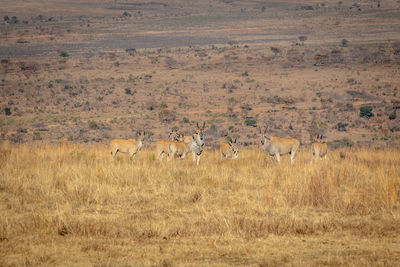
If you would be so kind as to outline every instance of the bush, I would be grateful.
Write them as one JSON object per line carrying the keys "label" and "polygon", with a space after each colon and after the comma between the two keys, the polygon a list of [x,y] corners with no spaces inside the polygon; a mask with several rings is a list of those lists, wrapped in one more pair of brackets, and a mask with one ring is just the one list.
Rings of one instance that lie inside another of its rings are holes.
{"label": "bush", "polygon": [[341,44],[343,47],[347,47],[348,43],[348,40],[344,39],[342,39]]}
{"label": "bush", "polygon": [[374,107],[366,105],[368,106],[364,106],[360,107],[360,117],[370,118],[371,117],[375,115],[372,112],[373,108]]}
{"label": "bush", "polygon": [[184,117],[183,120],[184,123],[189,123],[190,122],[188,118]]}
{"label": "bush", "polygon": [[96,122],[92,120],[93,121],[89,121],[89,128],[92,129],[97,129],[98,127],[97,123]]}
{"label": "bush", "polygon": [[336,128],[338,131],[343,132],[347,131],[346,127],[348,126],[348,123],[344,123],[341,122],[337,123]]}
{"label": "bush", "polygon": [[158,115],[161,122],[171,122],[175,120],[176,118],[176,112],[174,110],[162,109],[159,113]]}
{"label": "bush", "polygon": [[11,114],[11,109],[7,107],[6,109],[5,107],[5,114],[6,116],[10,116]]}
{"label": "bush", "polygon": [[250,126],[255,127],[257,126],[256,120],[255,120],[251,118],[247,118],[245,121],[246,126]]}
{"label": "bush", "polygon": [[125,11],[122,15],[124,17],[131,17],[131,14],[130,13]]}
{"label": "bush", "polygon": [[396,110],[392,110],[394,111],[389,115],[389,119],[392,120],[396,119],[397,115],[396,117]]}
{"label": "bush", "polygon": [[59,56],[64,57],[69,57],[69,53],[66,51],[61,51],[59,55]]}

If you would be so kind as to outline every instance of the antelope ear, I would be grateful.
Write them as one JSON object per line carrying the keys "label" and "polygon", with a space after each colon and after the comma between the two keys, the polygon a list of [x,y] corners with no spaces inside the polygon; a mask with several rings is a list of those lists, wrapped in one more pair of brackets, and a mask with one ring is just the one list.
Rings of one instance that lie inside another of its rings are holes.
{"label": "antelope ear", "polygon": [[206,129],[205,128],[205,122],[203,122],[202,130]]}
{"label": "antelope ear", "polygon": [[198,124],[198,123],[197,121],[196,125],[198,129],[200,128]]}
{"label": "antelope ear", "polygon": [[237,141],[237,138],[235,138],[234,142],[236,145]]}

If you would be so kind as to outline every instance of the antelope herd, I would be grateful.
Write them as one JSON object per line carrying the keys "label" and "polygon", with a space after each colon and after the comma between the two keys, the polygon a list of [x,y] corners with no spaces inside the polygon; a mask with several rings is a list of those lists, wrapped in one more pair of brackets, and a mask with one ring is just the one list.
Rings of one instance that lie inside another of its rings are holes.
{"label": "antelope herd", "polygon": [[[186,136],[182,133],[178,133],[176,129],[170,132],[167,140],[160,140],[156,142],[156,155],[161,162],[165,154],[168,161],[174,158],[179,158],[183,160],[190,151],[193,157],[193,162],[199,165],[200,161],[200,157],[204,149],[204,139],[205,121],[201,127],[197,122],[197,127],[193,134]],[[266,126],[263,132],[260,127],[261,141],[263,151],[267,153],[272,157],[275,157],[280,164],[280,156],[290,154],[290,160],[293,165],[295,157],[300,145],[299,139],[291,138],[284,138],[277,136],[268,136],[267,133],[268,128]],[[142,147],[145,135],[145,132],[139,132],[138,140],[134,139],[113,139],[110,143],[111,154],[113,159],[118,152],[123,153],[128,153],[132,159]],[[317,135],[316,139],[311,145],[311,164],[314,160],[326,158],[328,149],[326,142],[322,141],[322,135]],[[225,158],[238,159],[239,150],[237,146],[237,139],[226,142],[220,142],[220,160]]]}

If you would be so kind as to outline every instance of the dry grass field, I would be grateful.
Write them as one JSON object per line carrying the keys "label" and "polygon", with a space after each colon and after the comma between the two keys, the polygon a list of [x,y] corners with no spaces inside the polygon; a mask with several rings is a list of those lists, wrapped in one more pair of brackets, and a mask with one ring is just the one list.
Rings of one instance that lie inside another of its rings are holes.
{"label": "dry grass field", "polygon": [[[210,265],[293,266],[341,265],[350,266],[400,266],[400,0],[311,0],[307,1],[287,0],[213,0],[203,1],[173,0],[163,1],[141,0],[56,0],[48,1],[2,0],[0,6],[0,168],[0,266],[56,265],[71,266],[206,266]],[[205,148],[199,167],[194,165],[190,155],[183,161],[159,162],[154,153],[156,140],[165,140],[172,129],[191,135],[199,122],[207,124],[204,132]],[[261,151],[259,127],[268,126],[268,134],[297,138],[301,144],[294,166],[285,155],[280,165]],[[107,146],[113,138],[134,138],[139,131],[147,131],[144,149],[131,161],[127,155],[118,155],[113,161]],[[321,133],[329,148],[328,159],[311,165],[310,142]],[[239,160],[220,161],[217,149],[219,142],[238,138]]]}
{"label": "dry grass field", "polygon": [[395,266],[400,263],[400,151],[396,149],[386,150],[339,150],[329,153],[327,160],[310,165],[310,151],[301,151],[292,167],[287,156],[280,165],[260,151],[254,150],[241,151],[238,160],[220,160],[217,152],[205,151],[200,166],[195,166],[190,158],[183,161],[159,162],[152,150],[141,151],[132,162],[127,155],[120,155],[112,161],[108,147],[97,144],[71,147],[20,145],[14,146],[3,144],[1,148],[0,169],[0,264],[4,266],[41,265],[110,266],[241,265],[261,266],[302,265],[358,266],[363,265]]}

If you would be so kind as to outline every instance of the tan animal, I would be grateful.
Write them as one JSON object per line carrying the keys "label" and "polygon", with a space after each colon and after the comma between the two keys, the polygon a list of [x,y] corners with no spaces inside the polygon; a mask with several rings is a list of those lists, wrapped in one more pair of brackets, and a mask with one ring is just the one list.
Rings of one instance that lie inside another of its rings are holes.
{"label": "tan animal", "polygon": [[312,155],[311,164],[314,160],[314,156],[316,161],[317,160],[319,159],[322,160],[323,157],[326,160],[328,149],[327,145],[325,141],[322,141],[322,135],[318,135],[316,139],[311,145],[311,151]]}
{"label": "tan animal", "polygon": [[[203,122],[203,126],[201,128],[198,123],[196,124],[197,128],[192,136],[184,136],[183,138],[183,142],[185,142],[189,147],[190,152],[192,152],[193,162],[196,162],[198,166],[199,165],[200,159],[200,157],[204,149],[204,138],[205,122]],[[197,155],[197,160],[196,158]]]}
{"label": "tan animal", "polygon": [[184,142],[173,141],[169,143],[168,148],[168,161],[172,159],[173,158],[178,157],[183,160],[186,156],[186,154],[190,152],[190,149],[188,144]]}
{"label": "tan animal", "polygon": [[178,134],[175,129],[175,131],[171,131],[168,136],[168,139],[171,139],[169,140],[160,140],[156,142],[156,152],[159,159],[162,160],[164,155],[164,154],[168,155],[168,147],[171,142],[175,141],[182,142],[183,140],[183,134]]}
{"label": "tan animal", "polygon": [[236,145],[237,140],[235,139],[234,141],[224,142],[220,143],[220,159],[227,158],[237,159],[238,157],[238,149]]}
{"label": "tan animal", "polygon": [[[268,153],[271,156],[276,156],[278,162],[280,163],[280,157],[281,155],[290,154],[291,156],[291,162],[293,165],[294,161],[295,155],[300,145],[300,143],[297,139],[293,138],[283,138],[276,136],[269,136],[269,138],[266,134],[267,129],[266,127],[264,131],[262,134],[262,138],[261,143],[264,151]],[[261,133],[261,128],[260,131]]]}
{"label": "tan animal", "polygon": [[134,139],[115,139],[111,140],[110,145],[111,154],[114,158],[118,152],[123,153],[129,153],[129,154],[132,159],[141,148],[142,148],[143,144],[143,140],[146,134],[145,132],[139,132],[138,140]]}

